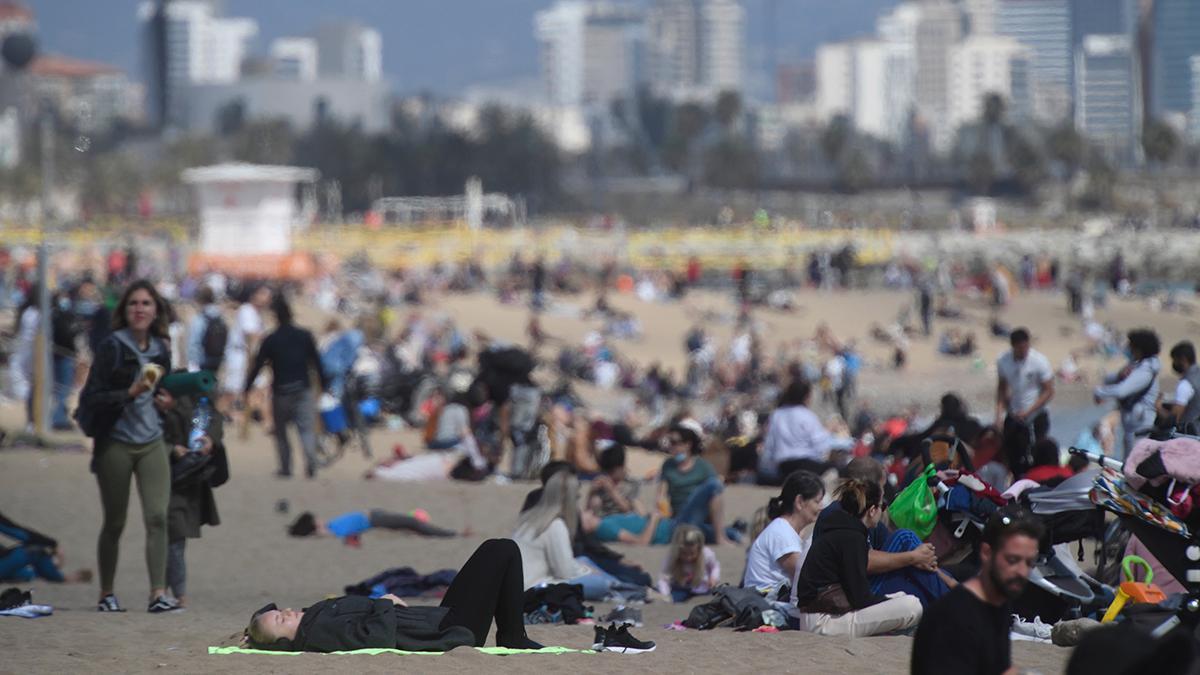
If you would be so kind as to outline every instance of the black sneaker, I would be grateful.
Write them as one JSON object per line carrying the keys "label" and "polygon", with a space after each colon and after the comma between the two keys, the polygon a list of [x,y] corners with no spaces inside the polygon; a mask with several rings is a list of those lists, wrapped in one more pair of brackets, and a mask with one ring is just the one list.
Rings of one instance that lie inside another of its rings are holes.
{"label": "black sneaker", "polygon": [[183,609],[176,600],[160,594],[154,601],[149,604],[147,612],[152,613],[160,613],[178,611]]}
{"label": "black sneaker", "polygon": [[595,651],[603,651],[604,644],[606,640],[607,631],[600,625],[598,624],[594,626],[594,641],[591,648]]}
{"label": "black sneaker", "polygon": [[125,612],[126,610],[120,606],[115,594],[108,594],[98,602],[97,610],[101,612]]}
{"label": "black sneaker", "polygon": [[622,624],[618,629],[611,625],[606,633],[605,641],[601,651],[631,654],[651,652],[657,647],[653,641],[641,641],[633,637],[628,631],[629,624]]}

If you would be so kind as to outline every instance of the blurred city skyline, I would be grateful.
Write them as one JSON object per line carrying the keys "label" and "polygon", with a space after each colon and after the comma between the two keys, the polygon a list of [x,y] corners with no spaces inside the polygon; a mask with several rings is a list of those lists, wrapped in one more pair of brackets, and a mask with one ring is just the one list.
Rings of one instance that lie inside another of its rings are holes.
{"label": "blurred city skyline", "polygon": [[[455,96],[475,86],[502,85],[538,86],[538,43],[531,29],[535,14],[552,6],[556,0],[346,0],[335,3],[324,0],[217,0],[226,15],[254,19],[260,30],[251,43],[253,53],[264,54],[273,39],[308,33],[315,25],[333,19],[352,19],[379,30],[383,39],[383,74],[397,94],[430,93]],[[879,13],[898,4],[901,0],[852,0],[832,4],[826,0],[742,0],[746,13],[745,93],[755,99],[769,99],[773,92],[771,43],[776,47],[774,60],[784,65],[812,58],[819,44],[873,33]],[[37,17],[42,50],[110,64],[139,80],[142,76],[137,8],[142,0],[34,0],[29,3]],[[651,0],[631,0],[630,4],[647,6]]]}

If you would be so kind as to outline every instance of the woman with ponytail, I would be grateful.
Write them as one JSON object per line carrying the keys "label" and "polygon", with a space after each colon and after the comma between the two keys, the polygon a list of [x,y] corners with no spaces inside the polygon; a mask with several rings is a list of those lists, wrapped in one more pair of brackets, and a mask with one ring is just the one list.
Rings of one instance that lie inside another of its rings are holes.
{"label": "woman with ponytail", "polygon": [[811,535],[805,539],[799,534],[816,521],[825,495],[825,487],[821,478],[812,472],[796,471],[785,478],[780,496],[770,499],[767,505],[767,515],[770,521],[754,541],[749,550],[743,582],[744,587],[765,590],[769,600],[787,602],[791,613],[795,614],[794,608],[796,580],[812,542]]}
{"label": "woman with ponytail", "polygon": [[916,597],[903,593],[893,593],[886,596],[873,594],[867,576],[868,530],[878,524],[885,509],[880,485],[871,481],[848,480],[834,493],[842,509],[829,512],[822,520],[822,535],[816,539],[800,571],[796,593],[800,629],[824,635],[862,637],[906,630],[919,624],[923,606]]}

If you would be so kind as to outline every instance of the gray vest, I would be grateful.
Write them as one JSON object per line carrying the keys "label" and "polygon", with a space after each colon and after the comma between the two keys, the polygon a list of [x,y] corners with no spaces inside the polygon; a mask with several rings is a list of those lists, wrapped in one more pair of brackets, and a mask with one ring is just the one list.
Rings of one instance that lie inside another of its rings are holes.
{"label": "gray vest", "polygon": [[1186,433],[1194,434],[1200,431],[1200,382],[1200,365],[1194,364],[1181,376],[1193,386],[1194,393],[1181,414],[1177,422],[1177,428]]}

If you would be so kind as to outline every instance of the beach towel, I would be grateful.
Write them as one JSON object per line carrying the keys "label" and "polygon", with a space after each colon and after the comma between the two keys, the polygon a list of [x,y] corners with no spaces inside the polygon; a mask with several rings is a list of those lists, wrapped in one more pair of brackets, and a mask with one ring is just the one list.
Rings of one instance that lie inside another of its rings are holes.
{"label": "beach towel", "polygon": [[[556,646],[548,646],[535,650],[502,648],[504,647],[477,647],[476,650],[489,655],[550,654],[595,654],[593,650],[580,650]],[[232,646],[223,647],[209,646],[208,655],[248,654],[254,655],[295,656],[305,654],[316,654],[316,652],[297,652],[262,650]],[[440,655],[446,652],[423,652],[407,651],[396,649],[361,649],[359,650],[332,652],[323,655],[376,655],[385,654],[408,655]]]}
{"label": "beach towel", "polygon": [[1129,487],[1125,482],[1122,474],[1106,467],[1101,471],[1089,495],[1092,502],[1106,510],[1119,514],[1134,516],[1145,522],[1186,538],[1192,536],[1189,527],[1161,504]]}

